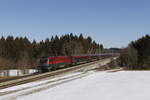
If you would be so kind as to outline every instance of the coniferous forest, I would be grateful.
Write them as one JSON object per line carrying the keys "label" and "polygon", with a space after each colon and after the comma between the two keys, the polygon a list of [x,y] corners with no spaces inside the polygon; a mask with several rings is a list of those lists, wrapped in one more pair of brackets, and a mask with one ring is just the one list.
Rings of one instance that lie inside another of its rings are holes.
{"label": "coniferous forest", "polygon": [[51,38],[48,38],[39,42],[38,42],[34,40],[32,42],[26,37],[12,37],[14,36],[2,37],[0,39],[0,69],[19,69],[36,68],[37,66],[38,58],[42,56],[67,56],[72,55],[89,54],[93,54],[101,52],[103,49],[103,45],[101,44],[99,44],[94,41],[93,41],[91,37],[87,37],[85,38],[81,33],[79,36],[71,34],[67,34],[60,37],[56,36],[52,36]]}
{"label": "coniferous forest", "polygon": [[127,48],[123,49],[123,50],[120,57],[120,62],[121,66],[124,66],[128,68],[129,69],[150,69],[150,36],[148,35],[145,36],[135,41],[133,41],[129,44]]}

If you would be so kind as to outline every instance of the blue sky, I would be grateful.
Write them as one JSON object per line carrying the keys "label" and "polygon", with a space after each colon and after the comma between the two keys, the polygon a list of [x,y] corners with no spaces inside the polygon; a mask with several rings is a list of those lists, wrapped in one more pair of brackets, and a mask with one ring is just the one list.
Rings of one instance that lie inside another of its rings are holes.
{"label": "blue sky", "polygon": [[17,36],[27,36],[30,40],[35,39],[38,41],[42,40],[53,35],[61,36],[62,34],[71,33],[77,34],[83,33],[84,36],[90,36],[99,43],[103,43],[105,47],[125,47],[131,41],[141,37],[146,34],[150,34],[150,0],[0,0],[0,36],[6,36],[10,35]]}

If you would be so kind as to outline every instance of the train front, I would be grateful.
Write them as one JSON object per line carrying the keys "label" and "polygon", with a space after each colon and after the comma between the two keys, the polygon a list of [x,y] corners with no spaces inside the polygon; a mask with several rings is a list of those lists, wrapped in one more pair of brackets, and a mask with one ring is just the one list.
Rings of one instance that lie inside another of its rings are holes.
{"label": "train front", "polygon": [[51,67],[49,63],[49,57],[40,57],[38,67],[41,73],[42,72],[48,72],[49,71]]}

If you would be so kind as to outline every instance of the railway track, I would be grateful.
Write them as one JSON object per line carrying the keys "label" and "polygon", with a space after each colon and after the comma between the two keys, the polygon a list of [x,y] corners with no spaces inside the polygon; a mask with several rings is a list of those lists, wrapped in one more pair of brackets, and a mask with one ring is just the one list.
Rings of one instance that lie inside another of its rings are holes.
{"label": "railway track", "polygon": [[106,59],[98,60],[99,61],[94,61],[92,62],[79,65],[67,68],[58,70],[56,71],[49,72],[35,75],[21,78],[17,79],[4,82],[1,82],[0,85],[0,89],[2,89],[18,85],[23,84],[30,82],[31,82],[43,79],[49,77],[53,78],[59,76],[63,74],[71,73],[79,71],[83,71],[86,67],[90,67],[89,66],[97,63],[102,62],[107,59],[110,59],[111,58],[106,58]]}
{"label": "railway track", "polygon": [[0,79],[0,83],[9,81],[18,79],[27,77],[39,74],[40,73],[35,72],[37,73],[35,73],[28,75],[21,76],[9,77]]}
{"label": "railway track", "polygon": [[18,98],[32,94],[40,92],[56,86],[62,84],[78,79],[82,78],[91,74],[93,73],[91,72],[81,72],[77,73],[73,73],[68,75],[64,75],[59,77],[53,78],[49,78],[45,80],[45,79],[41,81],[39,81],[40,83],[37,82],[39,84],[35,84],[33,83],[37,83],[35,82],[32,83],[34,84],[30,86],[29,84],[31,83],[26,83],[29,85],[27,85],[24,87],[23,87],[16,89],[10,89],[6,90],[8,89],[5,90],[5,89],[0,92],[0,100],[16,100]]}

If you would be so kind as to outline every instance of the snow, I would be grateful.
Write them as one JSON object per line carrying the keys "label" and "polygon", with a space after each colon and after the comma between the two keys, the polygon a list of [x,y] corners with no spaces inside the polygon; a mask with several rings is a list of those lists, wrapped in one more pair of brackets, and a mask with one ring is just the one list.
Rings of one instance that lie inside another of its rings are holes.
{"label": "snow", "polygon": [[[20,96],[15,100],[150,100],[150,94],[149,96],[150,88],[150,71],[122,71],[118,72],[114,72],[112,73],[104,72],[93,72],[91,73],[87,76],[74,80],[64,83],[57,85],[53,87],[50,87],[42,91],[30,94],[28,95]],[[1,100],[1,96],[0,99]]]}
{"label": "snow", "polygon": [[66,78],[75,76],[81,74],[81,72],[75,72],[77,73],[72,73],[68,75],[64,75],[59,77],[52,78],[48,78],[48,80],[45,80],[37,81],[29,83],[16,86],[10,87],[5,89],[1,89],[0,92],[0,93],[5,92],[17,91],[23,89],[35,87],[40,85],[45,84],[49,82],[52,82]]}

